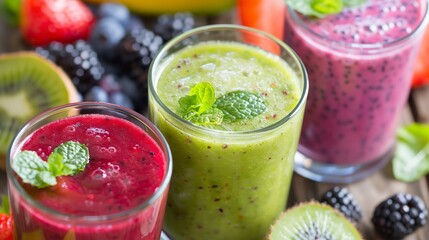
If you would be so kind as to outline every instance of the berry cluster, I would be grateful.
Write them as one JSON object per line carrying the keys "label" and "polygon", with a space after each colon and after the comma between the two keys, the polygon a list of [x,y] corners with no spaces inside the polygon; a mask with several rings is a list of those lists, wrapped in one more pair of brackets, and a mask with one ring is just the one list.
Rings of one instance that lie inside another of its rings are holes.
{"label": "berry cluster", "polygon": [[[371,220],[377,232],[385,239],[401,239],[410,234],[425,224],[428,216],[428,212],[423,201],[417,196],[409,194],[398,193],[381,202],[375,209]],[[360,207],[347,188],[337,186],[330,189],[322,195],[318,201],[329,205],[336,209],[354,223],[358,223],[362,217],[362,215]]]}
{"label": "berry cluster", "polygon": [[341,188],[336,186],[323,194],[319,201],[327,204],[333,207],[338,210],[345,215],[345,217],[356,223],[359,222],[362,217],[361,209],[352,195],[347,188]]}
{"label": "berry cluster", "polygon": [[426,223],[426,219],[428,215],[428,212],[422,200],[417,196],[399,193],[392,196],[382,202],[376,207],[372,220],[376,230],[387,239],[401,239]]}
{"label": "berry cluster", "polygon": [[113,103],[128,107],[143,113],[147,111],[147,74],[149,66],[155,55],[165,42],[178,35],[195,27],[194,16],[188,13],[165,14],[152,19],[148,18],[144,20],[138,16],[133,14],[123,5],[116,3],[105,3],[93,9],[97,20],[93,26],[88,39],[78,41],[72,44],[64,44],[57,42],[51,42],[48,46],[35,48],[36,52],[56,63],[69,75],[82,97],[83,101],[100,101]]}

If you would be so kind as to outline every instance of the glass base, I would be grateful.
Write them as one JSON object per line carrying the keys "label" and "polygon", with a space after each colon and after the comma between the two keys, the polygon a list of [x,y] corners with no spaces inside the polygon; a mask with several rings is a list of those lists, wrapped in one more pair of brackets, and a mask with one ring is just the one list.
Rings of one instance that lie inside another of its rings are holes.
{"label": "glass base", "polygon": [[295,172],[304,177],[318,182],[337,183],[345,183],[343,184],[352,183],[361,180],[366,177],[374,173],[382,168],[392,159],[393,153],[393,148],[377,160],[366,163],[354,165],[339,165],[319,163],[311,159],[299,152],[296,153],[295,158],[295,166],[294,168]]}
{"label": "glass base", "polygon": [[160,240],[171,240],[171,238],[169,238],[169,237],[163,230],[161,233]]}

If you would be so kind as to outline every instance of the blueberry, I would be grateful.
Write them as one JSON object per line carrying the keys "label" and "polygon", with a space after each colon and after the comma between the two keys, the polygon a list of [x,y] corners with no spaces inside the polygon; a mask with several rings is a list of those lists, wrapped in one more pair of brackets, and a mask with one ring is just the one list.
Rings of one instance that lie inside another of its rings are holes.
{"label": "blueberry", "polygon": [[130,13],[128,9],[124,5],[116,3],[105,3],[100,6],[98,14],[100,19],[101,18],[111,18],[115,19],[120,22],[123,26],[125,26],[129,23],[130,17]]}
{"label": "blueberry", "polygon": [[135,81],[134,81],[127,77],[123,77],[118,80],[118,81],[120,85],[123,92],[133,100],[133,102],[137,102],[141,99],[144,94],[140,94],[139,89]]}
{"label": "blueberry", "polygon": [[132,109],[134,109],[133,103],[132,102],[130,98],[122,92],[115,92],[111,94],[110,99],[110,103],[112,103],[125,107]]}
{"label": "blueberry", "polygon": [[116,20],[112,18],[103,18],[96,23],[90,35],[90,43],[93,48],[97,53],[100,56],[110,59],[114,59],[117,55],[116,51],[112,50],[116,48],[116,47],[122,39],[125,36],[126,32],[123,26]]}
{"label": "blueberry", "polygon": [[91,88],[85,96],[84,99],[84,101],[90,101],[105,102],[109,102],[109,96],[107,92],[102,88],[99,86],[95,86]]}
{"label": "blueberry", "polygon": [[143,22],[138,16],[132,15],[127,25],[125,26],[127,31],[132,31],[136,29],[141,29],[145,28],[145,26]]}

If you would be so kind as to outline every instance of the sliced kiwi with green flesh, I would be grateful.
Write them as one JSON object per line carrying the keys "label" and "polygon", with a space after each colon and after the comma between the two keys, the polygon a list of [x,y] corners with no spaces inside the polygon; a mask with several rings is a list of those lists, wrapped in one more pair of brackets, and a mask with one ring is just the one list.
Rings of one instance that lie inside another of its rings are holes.
{"label": "sliced kiwi with green flesh", "polygon": [[314,202],[310,202],[306,203],[303,203],[288,210],[280,216],[276,222],[271,226],[271,230],[268,239],[273,240],[314,240],[318,239],[322,240],[362,240],[362,237],[354,225],[336,210],[330,206]]}
{"label": "sliced kiwi with green flesh", "polygon": [[37,114],[47,109],[64,104],[77,101],[78,97],[76,89],[67,75],[56,65],[33,52],[16,52],[18,53],[4,54],[0,55],[0,168],[4,169],[5,163],[5,156],[12,141],[18,130],[29,120]]}

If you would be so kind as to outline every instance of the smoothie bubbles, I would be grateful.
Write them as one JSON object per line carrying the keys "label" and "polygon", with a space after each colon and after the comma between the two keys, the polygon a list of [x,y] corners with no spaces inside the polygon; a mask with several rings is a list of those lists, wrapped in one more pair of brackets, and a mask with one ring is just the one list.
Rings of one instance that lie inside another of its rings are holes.
{"label": "smoothie bubbles", "polygon": [[285,42],[295,50],[304,63],[308,72],[310,84],[309,96],[304,119],[295,168],[299,174],[317,181],[342,182],[350,182],[358,180],[381,168],[391,159],[400,115],[409,93],[414,61],[427,19],[427,0],[369,0],[361,6],[345,9],[341,13],[318,19],[302,15],[289,8],[287,12]]}
{"label": "smoothie bubbles", "polygon": [[196,29],[186,33],[167,43],[152,63],[149,73],[149,98],[151,119],[165,136],[171,147],[174,163],[173,175],[166,210],[164,230],[169,237],[176,240],[207,239],[263,239],[269,231],[269,227],[285,208],[293,169],[294,156],[297,148],[307,93],[307,79],[305,70],[300,60],[289,47],[282,42],[260,31],[233,25],[213,25]]}
{"label": "smoothie bubbles", "polygon": [[162,135],[150,121],[137,113],[119,106],[103,103],[86,103],[82,102],[61,106],[40,114],[34,118],[19,132],[10,149],[7,165],[8,184],[11,207],[16,231],[16,239],[47,240],[70,239],[80,240],[141,239],[156,239],[160,238],[172,167],[170,150]]}

